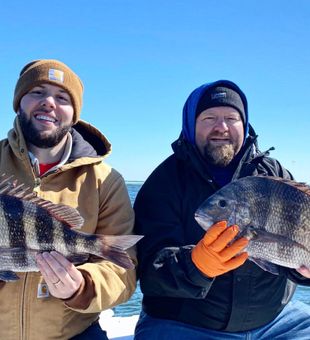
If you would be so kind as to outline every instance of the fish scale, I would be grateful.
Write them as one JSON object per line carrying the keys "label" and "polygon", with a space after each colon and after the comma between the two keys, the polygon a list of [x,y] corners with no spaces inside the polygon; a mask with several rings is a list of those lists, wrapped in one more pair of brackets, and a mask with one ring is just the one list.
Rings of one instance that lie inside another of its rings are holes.
{"label": "fish scale", "polygon": [[250,259],[264,269],[275,274],[279,272],[277,265],[293,268],[299,268],[303,265],[310,268],[310,187],[303,183],[299,183],[292,180],[285,180],[277,177],[259,176],[251,176],[234,181],[223,187],[205,201],[196,211],[195,218],[202,228],[206,230],[213,224],[222,220],[227,220],[229,225],[238,224],[240,231],[238,237],[245,236],[250,240],[247,250]]}

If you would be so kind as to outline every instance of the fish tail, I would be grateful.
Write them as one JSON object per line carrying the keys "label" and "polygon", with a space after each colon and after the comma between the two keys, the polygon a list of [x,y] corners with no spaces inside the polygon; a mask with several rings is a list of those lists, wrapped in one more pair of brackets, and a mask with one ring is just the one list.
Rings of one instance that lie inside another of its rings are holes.
{"label": "fish tail", "polygon": [[99,256],[112,262],[124,268],[129,269],[134,269],[135,265],[132,260],[129,256],[125,250],[135,245],[143,236],[135,235],[97,235],[99,243],[99,251],[95,255]]}

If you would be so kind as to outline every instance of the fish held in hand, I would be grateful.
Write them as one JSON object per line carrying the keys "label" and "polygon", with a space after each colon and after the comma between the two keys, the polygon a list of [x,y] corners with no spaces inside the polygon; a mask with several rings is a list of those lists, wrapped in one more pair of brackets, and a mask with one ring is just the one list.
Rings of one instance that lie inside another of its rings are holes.
{"label": "fish held in hand", "polygon": [[252,176],[239,179],[228,184],[204,201],[195,213],[195,218],[199,225],[206,230],[217,221],[226,220],[228,225],[237,224],[240,229],[239,237],[246,237],[251,241],[246,249],[250,259],[262,268],[274,274],[280,273],[278,265],[290,268],[299,268],[303,266],[310,268],[310,187],[303,183],[299,183],[291,180],[285,180],[277,177],[259,176]]}
{"label": "fish held in hand", "polygon": [[20,279],[14,272],[23,272],[38,271],[35,257],[38,252],[45,252],[56,251],[77,265],[88,261],[90,254],[112,262],[127,269],[133,269],[134,265],[126,251],[143,237],[138,235],[104,235],[83,233],[78,231],[84,223],[83,219],[77,210],[69,206],[53,203],[40,198],[22,184],[18,185],[11,177],[1,176],[0,182],[0,280],[7,281],[14,281]]}

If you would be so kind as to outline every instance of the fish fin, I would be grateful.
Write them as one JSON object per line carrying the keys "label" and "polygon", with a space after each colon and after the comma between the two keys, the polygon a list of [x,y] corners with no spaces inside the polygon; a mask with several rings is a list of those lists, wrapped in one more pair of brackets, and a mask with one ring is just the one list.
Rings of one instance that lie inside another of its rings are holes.
{"label": "fish fin", "polygon": [[282,238],[285,240],[289,240],[283,236],[274,234],[267,231],[266,230],[251,226],[247,226],[240,234],[239,237],[245,237],[254,242],[256,241],[259,242],[265,242],[270,243],[277,242],[278,238]]}
{"label": "fish fin", "polygon": [[298,182],[293,180],[281,178],[282,177],[278,177],[258,175],[257,177],[266,178],[270,180],[278,181],[291,186],[301,191],[307,195],[310,196],[310,187],[307,183],[303,182]]}
{"label": "fish fin", "polygon": [[12,196],[22,200],[31,202],[40,206],[45,209],[56,219],[65,223],[69,225],[70,228],[79,229],[83,226],[84,220],[77,210],[74,208],[66,205],[60,204],[55,204],[51,202],[38,197],[36,192],[34,192],[28,187],[23,184],[18,184],[17,180],[12,176],[7,177],[3,173],[0,177],[0,194]]}
{"label": "fish fin", "polygon": [[132,260],[129,256],[127,252],[125,250],[115,247],[105,247],[105,248],[99,256],[117,265],[126,269],[134,269],[135,265]]}
{"label": "fish fin", "polygon": [[124,268],[129,269],[134,269],[135,265],[132,260],[129,256],[126,250],[136,244],[143,236],[139,235],[96,235],[100,238],[102,245],[101,249],[100,247],[100,252],[95,254],[96,255],[114,263]]}
{"label": "fish fin", "polygon": [[135,245],[138,241],[144,237],[145,236],[139,235],[97,235],[106,243],[104,244],[109,244],[109,246],[114,246],[125,250]]}
{"label": "fish fin", "polygon": [[261,259],[255,258],[250,257],[249,260],[251,260],[253,262],[258,266],[265,271],[267,271],[275,275],[279,275],[279,269],[278,265],[272,263]]}
{"label": "fish fin", "polygon": [[70,228],[72,228],[76,230],[80,229],[83,225],[84,224],[84,220],[83,218],[75,208],[66,205],[60,204],[55,204],[51,202],[42,199],[43,204],[42,202],[37,203],[50,212],[52,216],[56,218],[57,220],[62,221],[67,224],[68,224]]}
{"label": "fish fin", "polygon": [[17,274],[12,271],[0,271],[0,280],[7,282],[10,282],[19,280],[19,278]]}
{"label": "fish fin", "polygon": [[275,243],[279,244],[280,243],[284,245],[295,246],[302,249],[308,250],[306,247],[296,241],[292,240],[285,236],[277,234],[271,233],[262,229],[256,228],[251,226],[244,229],[244,231],[239,235],[245,237],[254,242],[271,243]]}

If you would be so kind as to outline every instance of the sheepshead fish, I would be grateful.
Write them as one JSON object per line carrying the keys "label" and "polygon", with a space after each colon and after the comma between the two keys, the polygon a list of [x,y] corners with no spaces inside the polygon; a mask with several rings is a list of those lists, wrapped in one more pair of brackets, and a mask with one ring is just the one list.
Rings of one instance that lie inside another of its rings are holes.
{"label": "sheepshead fish", "polygon": [[310,187],[302,183],[275,177],[261,176],[240,178],[228,184],[204,201],[195,213],[195,219],[205,231],[214,223],[223,220],[227,220],[229,225],[236,224],[241,228],[238,237],[246,236],[250,241],[247,250],[250,259],[262,268],[274,274],[280,273],[277,265],[292,268],[298,268],[302,266],[310,267]]}
{"label": "sheepshead fish", "polygon": [[0,280],[7,281],[14,281],[20,279],[14,272],[23,272],[38,271],[35,259],[35,253],[54,250],[60,253],[73,263],[82,263],[87,261],[90,254],[107,260],[128,269],[134,268],[134,264],[125,250],[134,245],[141,237],[137,235],[122,235],[118,236],[108,235],[85,234],[77,230],[83,225],[83,219],[75,208],[64,205],[55,204],[37,197],[35,193],[26,188],[23,184],[17,185],[17,181],[11,181],[12,177],[6,178],[2,177],[0,185]]}

